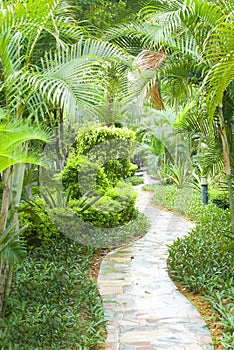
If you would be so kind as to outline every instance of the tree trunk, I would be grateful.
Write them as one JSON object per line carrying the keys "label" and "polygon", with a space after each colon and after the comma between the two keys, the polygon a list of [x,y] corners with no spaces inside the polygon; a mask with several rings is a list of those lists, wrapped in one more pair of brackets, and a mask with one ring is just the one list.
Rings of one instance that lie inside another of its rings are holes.
{"label": "tree trunk", "polygon": [[3,318],[5,314],[6,306],[5,302],[7,298],[8,298],[10,293],[12,280],[13,272],[13,267],[6,261],[5,260],[2,264],[0,272],[0,317]]}
{"label": "tree trunk", "polygon": [[1,214],[0,219],[0,235],[5,230],[7,221],[11,197],[11,192],[10,185],[11,179],[13,172],[13,168],[10,168],[3,173],[4,188],[2,198],[1,212],[0,213]]}
{"label": "tree trunk", "polygon": [[6,262],[5,262],[1,264],[0,277],[0,317],[3,317],[4,302],[5,288],[7,272],[7,266]]}
{"label": "tree trunk", "polygon": [[[9,216],[9,212],[15,208],[10,208],[12,204],[12,200],[14,202],[13,206],[18,205],[20,198],[22,190],[22,186],[23,182],[21,178],[19,178],[23,173],[21,168],[19,177],[15,176],[19,173],[17,172],[13,174],[13,167],[5,171],[3,175],[5,185],[2,197],[1,215],[0,222],[0,234],[2,234],[10,220]],[[13,267],[11,265],[8,261],[2,261],[2,256],[0,256],[0,263],[1,261],[0,270],[0,317],[4,317],[5,309],[5,299],[9,296],[11,288],[11,284],[13,271]],[[15,183],[15,187],[20,179],[20,184],[18,189],[14,187]],[[25,165],[18,165],[18,167],[22,167]],[[13,220],[17,219],[15,216]],[[1,244],[4,245],[5,241]]]}
{"label": "tree trunk", "polygon": [[223,150],[225,169],[226,177],[228,189],[229,202],[231,218],[232,230],[232,234],[234,238],[234,196],[232,184],[231,162],[230,157],[230,152],[228,140],[227,135],[227,128],[224,120],[222,108],[220,106],[219,109],[219,117],[221,128],[221,135]]}

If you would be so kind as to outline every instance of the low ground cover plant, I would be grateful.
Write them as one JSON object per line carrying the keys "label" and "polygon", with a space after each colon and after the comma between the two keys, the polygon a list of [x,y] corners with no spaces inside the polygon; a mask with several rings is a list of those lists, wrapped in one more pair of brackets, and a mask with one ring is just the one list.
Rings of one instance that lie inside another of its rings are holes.
{"label": "low ground cover plant", "polygon": [[[84,350],[100,350],[105,341],[105,322],[101,299],[96,285],[91,278],[89,272],[94,255],[98,248],[91,248],[88,244],[92,245],[92,235],[87,238],[87,233],[82,225],[77,225],[77,219],[75,220],[76,226],[69,222],[72,234],[79,235],[79,240],[72,236],[68,238],[59,232],[58,225],[55,226],[45,209],[45,204],[41,198],[35,201],[24,203],[19,214],[21,224],[28,224],[24,239],[28,254],[24,261],[17,266],[14,275],[14,283],[11,294],[7,301],[5,318],[0,320],[1,350],[18,349],[41,350],[71,349]],[[106,231],[102,228],[95,228],[93,239],[96,245],[108,247],[118,246],[143,235],[149,226],[148,221],[144,215],[137,212],[134,219]],[[67,221],[61,220],[60,224],[64,224],[64,230],[69,228]],[[80,240],[87,243],[86,246],[79,243]],[[67,210],[64,208],[56,208],[55,210]]]}
{"label": "low ground cover plant", "polygon": [[199,293],[211,302],[215,313],[218,314],[220,322],[223,328],[223,334],[220,342],[226,350],[234,348],[234,340],[233,336],[234,322],[234,256],[233,252],[234,248],[233,239],[231,234],[230,211],[217,207],[213,202],[206,205],[201,205],[201,194],[188,188],[179,189],[175,186],[154,185],[146,188],[154,191],[153,201],[188,217],[196,220],[197,226],[187,236],[182,239],[178,238],[173,244],[169,246],[169,257],[168,262],[171,276],[182,284],[186,286],[186,288],[194,293]]}
{"label": "low ground cover plant", "polygon": [[144,183],[144,178],[140,176],[133,175],[133,176],[127,178],[126,181],[127,183],[131,183],[134,186],[136,186]]}
{"label": "low ground cover plant", "polygon": [[77,244],[63,236],[60,241],[51,242],[50,247],[41,246],[31,250],[23,263],[17,266],[14,283],[11,295],[7,302],[7,313],[5,319],[0,319],[0,329],[1,349],[28,349],[32,350],[71,349],[98,349],[98,345],[104,342],[104,331],[105,324],[101,299],[96,286],[89,275],[90,265],[93,259],[94,249]]}

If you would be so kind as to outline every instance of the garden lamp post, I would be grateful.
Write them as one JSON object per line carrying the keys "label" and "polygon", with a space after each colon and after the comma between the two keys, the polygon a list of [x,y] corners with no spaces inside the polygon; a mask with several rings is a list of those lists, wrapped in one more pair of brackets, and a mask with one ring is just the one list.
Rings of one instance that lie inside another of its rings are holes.
{"label": "garden lamp post", "polygon": [[202,195],[202,203],[204,204],[208,204],[208,187],[207,176],[202,176],[201,179]]}

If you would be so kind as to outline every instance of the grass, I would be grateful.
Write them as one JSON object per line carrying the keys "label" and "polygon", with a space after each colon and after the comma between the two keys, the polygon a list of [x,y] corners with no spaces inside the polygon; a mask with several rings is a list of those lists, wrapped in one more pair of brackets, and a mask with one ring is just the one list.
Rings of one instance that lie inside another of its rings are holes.
{"label": "grass", "polygon": [[188,188],[179,189],[174,186],[153,185],[144,188],[154,191],[153,201],[179,213],[187,217],[194,219],[197,223],[196,228],[191,231],[185,238],[176,240],[173,244],[169,246],[169,257],[168,261],[171,276],[178,281],[193,293],[199,293],[211,303],[213,307],[214,315],[219,317],[219,321],[223,329],[222,337],[220,343],[225,350],[234,349],[234,337],[233,333],[234,327],[234,272],[233,239],[231,236],[230,212],[217,207],[215,204],[201,205],[201,194]]}

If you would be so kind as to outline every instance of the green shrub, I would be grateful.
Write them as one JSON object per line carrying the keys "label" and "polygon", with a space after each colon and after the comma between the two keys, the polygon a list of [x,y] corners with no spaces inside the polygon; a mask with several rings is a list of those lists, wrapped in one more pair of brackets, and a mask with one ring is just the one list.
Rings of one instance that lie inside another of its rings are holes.
{"label": "green shrub", "polygon": [[25,202],[21,204],[19,211],[19,218],[20,226],[28,225],[28,227],[24,233],[24,238],[28,247],[49,246],[51,245],[51,242],[56,241],[61,237],[59,230],[54,226],[46,212],[45,208],[45,204],[42,199],[38,199],[30,202]]}
{"label": "green shrub", "polygon": [[111,139],[124,141],[125,140],[129,140],[131,147],[136,139],[135,132],[131,130],[126,128],[106,127],[101,126],[96,128],[90,128],[81,133],[81,135],[78,135],[74,144],[73,147],[78,154],[82,154],[87,155],[94,147]]}
{"label": "green shrub", "polygon": [[103,166],[104,171],[113,187],[114,186],[115,186],[119,180],[126,178],[126,177],[134,175],[137,169],[137,167],[135,164],[131,163],[129,159],[123,159],[125,158],[121,159],[116,159],[106,162]]}
{"label": "green shrub", "polygon": [[228,209],[229,207],[229,201],[227,189],[226,191],[222,189],[215,189],[209,188],[209,197],[210,201],[211,201],[219,207],[223,209]]}
{"label": "green shrub", "polygon": [[128,177],[126,180],[127,183],[130,183],[134,186],[139,185],[144,183],[144,178],[139,176],[130,176],[132,177]]}
{"label": "green shrub", "polygon": [[97,227],[81,219],[72,212],[72,210],[68,212],[68,210],[64,208],[53,208],[50,213],[52,219],[60,229],[61,233],[62,232],[71,239],[82,244],[99,248],[109,248],[119,246],[122,244],[129,243],[133,238],[140,237],[146,232],[149,227],[149,223],[148,220],[144,214],[140,213],[136,210],[134,212],[134,217],[130,221],[126,222],[122,225],[117,226],[109,228],[105,227]]}
{"label": "green shrub", "polygon": [[[123,182],[119,182],[115,188],[107,188],[105,194],[97,200],[90,206],[85,210],[80,211],[79,206],[73,205],[73,211],[78,215],[80,219],[93,225],[99,227],[114,227],[122,224],[128,221],[133,218],[135,212],[134,208],[136,200],[136,194],[132,186]],[[90,199],[92,202],[92,197]]]}
{"label": "green shrub", "polygon": [[127,128],[103,127],[99,127],[97,128],[92,128],[87,130],[77,137],[75,144],[73,146],[73,156],[75,155],[87,156],[91,162],[99,165],[104,170],[111,185],[114,187],[119,180],[132,175],[136,172],[137,166],[131,163],[130,160],[136,139],[135,133]]}
{"label": "green shrub", "polygon": [[102,194],[104,193],[106,188],[109,187],[109,182],[106,175],[103,170],[99,165],[92,162],[83,156],[75,156],[71,153],[67,164],[62,172],[62,183],[65,189],[71,188],[71,198],[79,198],[86,193],[91,191]]}

